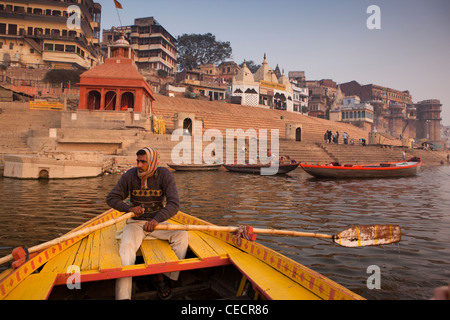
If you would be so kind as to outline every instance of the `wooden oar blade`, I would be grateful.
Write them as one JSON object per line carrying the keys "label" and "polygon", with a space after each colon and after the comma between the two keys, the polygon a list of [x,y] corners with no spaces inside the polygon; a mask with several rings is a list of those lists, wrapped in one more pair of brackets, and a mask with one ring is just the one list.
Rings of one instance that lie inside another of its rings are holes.
{"label": "wooden oar blade", "polygon": [[361,225],[357,226],[354,226],[343,231],[333,237],[333,241],[338,244],[342,246],[348,247],[371,246],[383,245],[388,244],[399,242],[401,239],[401,231],[400,226],[396,225]]}

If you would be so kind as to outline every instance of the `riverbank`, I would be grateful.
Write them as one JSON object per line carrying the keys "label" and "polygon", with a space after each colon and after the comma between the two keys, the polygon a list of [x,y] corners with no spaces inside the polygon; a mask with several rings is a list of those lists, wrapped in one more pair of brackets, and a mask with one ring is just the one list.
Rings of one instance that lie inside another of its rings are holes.
{"label": "riverbank", "polygon": [[[144,146],[153,146],[160,152],[162,166],[172,161],[172,150],[181,140],[172,141],[172,133],[182,119],[191,119],[193,128],[197,123],[196,135],[203,135],[212,128],[226,137],[227,131],[242,129],[245,133],[252,129],[259,134],[264,128],[269,133],[277,129],[279,133],[279,155],[287,155],[298,162],[317,163],[339,162],[344,163],[368,163],[400,160],[404,150],[408,155],[421,157],[425,166],[447,164],[447,152],[403,148],[401,141],[385,134],[378,136],[380,144],[360,146],[359,139],[369,140],[369,132],[348,124],[310,117],[290,112],[229,104],[215,101],[196,100],[178,97],[173,98],[157,94],[153,109],[155,115],[164,121],[167,134],[154,134],[151,125],[138,126],[132,124],[136,116],[131,112],[119,112],[76,110],[50,111],[40,110],[29,110],[28,103],[18,102],[0,102],[0,171],[3,167],[5,154],[36,155],[43,152],[103,152],[103,172],[116,172],[125,170],[135,164],[135,152]],[[343,144],[342,138],[338,144],[324,144],[323,134],[328,130],[341,133],[346,132],[355,141],[355,145]],[[203,142],[199,150],[191,140],[192,150],[203,152],[210,142]],[[93,119],[90,121],[73,125],[74,119]],[[290,128],[296,128],[300,135],[293,137]],[[100,121],[108,122],[108,128],[104,128]],[[236,155],[238,153],[237,146],[233,146]],[[226,154],[225,142],[222,154]]]}

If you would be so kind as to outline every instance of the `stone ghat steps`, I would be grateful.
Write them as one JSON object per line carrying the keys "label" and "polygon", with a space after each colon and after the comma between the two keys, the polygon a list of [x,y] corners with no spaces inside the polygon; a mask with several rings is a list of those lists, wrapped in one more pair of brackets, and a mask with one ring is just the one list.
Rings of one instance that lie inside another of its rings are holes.
{"label": "stone ghat steps", "polygon": [[315,164],[320,163],[330,163],[336,160],[316,143],[298,142],[296,141],[280,140],[280,156],[288,156],[292,160],[303,163]]}
{"label": "stone ghat steps", "polygon": [[369,146],[337,144],[326,144],[324,143],[319,145],[337,162],[344,164],[366,164],[383,162],[398,161],[402,161],[402,153],[403,149],[399,148],[386,148],[379,146]]}
{"label": "stone ghat steps", "polygon": [[412,149],[406,149],[406,153],[413,156],[420,157],[425,165],[433,165],[448,164],[447,159],[447,154],[450,152],[446,151],[434,151],[430,150]]}
{"label": "stone ghat steps", "polygon": [[[209,129],[218,129],[224,132],[227,129],[235,129],[239,128],[246,130],[250,128],[259,129],[279,129],[281,139],[285,137],[285,127],[287,123],[298,123],[302,125],[302,140],[312,142],[320,142],[324,141],[324,134],[326,130],[339,131],[342,143],[342,134],[344,131],[348,133],[350,138],[356,142],[363,138],[368,139],[368,132],[352,125],[303,115],[291,112],[230,104],[212,101],[203,101],[176,97],[172,98],[160,95],[156,95],[156,100],[154,103],[154,109],[155,115],[163,117],[169,132],[173,129],[174,114],[179,113],[194,113],[197,120],[203,120],[203,131]],[[400,140],[385,138],[385,144],[397,145],[401,144]]]}
{"label": "stone ghat steps", "polygon": [[447,153],[444,151],[433,151],[429,150],[413,149],[391,146],[368,145],[364,146],[358,145],[330,144],[318,144],[337,162],[344,164],[365,164],[395,161],[403,161],[403,151],[405,151],[407,160],[410,157],[420,157],[425,165],[438,165],[447,163],[446,157]]}
{"label": "stone ghat steps", "polygon": [[[278,156],[289,156],[291,160],[296,160],[297,162],[320,163],[328,163],[335,160],[321,148],[321,147],[314,143],[299,142],[281,139],[279,142]],[[165,165],[168,163],[172,162],[172,150],[182,141],[171,141],[171,135],[158,135],[149,133],[144,136],[142,140],[137,141],[128,148],[123,150],[120,156],[125,157],[129,157],[132,164],[134,164],[136,156],[135,155],[138,150],[145,146],[150,146],[156,149],[160,153],[161,164]],[[234,157],[233,161],[237,163],[238,156],[240,156],[241,152],[237,145],[237,141],[233,140],[234,146]],[[191,139],[191,162],[194,163],[194,156],[193,152],[196,151],[193,139]],[[202,156],[206,147],[210,146],[211,142],[207,141],[202,141]],[[270,140],[263,143],[275,154],[276,152],[271,145]],[[223,160],[227,160],[226,155],[226,140],[223,143]],[[247,139],[246,144],[247,150],[251,151]],[[261,143],[259,140],[257,152],[258,154]],[[249,160],[249,155],[247,154],[244,159]]]}
{"label": "stone ghat steps", "polygon": [[1,129],[0,134],[0,153],[27,153],[31,152],[31,151],[27,144],[28,131],[14,131]]}
{"label": "stone ghat steps", "polygon": [[10,103],[2,102],[0,106],[1,111],[0,116],[0,123],[2,130],[10,131],[25,130],[49,128],[60,128],[61,124],[61,111],[56,111],[34,110],[29,110],[28,103],[17,103],[19,102]]}

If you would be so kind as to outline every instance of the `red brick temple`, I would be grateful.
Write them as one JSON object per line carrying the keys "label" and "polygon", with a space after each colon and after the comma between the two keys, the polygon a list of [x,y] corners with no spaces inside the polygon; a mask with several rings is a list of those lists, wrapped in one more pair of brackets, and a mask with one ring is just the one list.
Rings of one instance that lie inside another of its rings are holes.
{"label": "red brick temple", "polygon": [[123,37],[108,47],[108,56],[103,64],[97,66],[81,74],[79,84],[80,88],[78,109],[120,111],[126,111],[130,108],[133,112],[137,112],[153,114],[152,106],[155,99],[152,89],[138,70],[134,63],[134,54],[133,50],[127,41]]}

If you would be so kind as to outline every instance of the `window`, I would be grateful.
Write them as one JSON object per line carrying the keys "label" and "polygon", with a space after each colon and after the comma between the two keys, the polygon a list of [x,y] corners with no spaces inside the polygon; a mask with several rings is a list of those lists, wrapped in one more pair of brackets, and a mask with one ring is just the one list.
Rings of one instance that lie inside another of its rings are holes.
{"label": "window", "polygon": [[75,52],[75,45],[66,45],[65,50],[67,52]]}
{"label": "window", "polygon": [[55,44],[55,51],[65,52],[64,51],[64,45],[62,44]]}
{"label": "window", "polygon": [[54,47],[55,46],[51,43],[45,43],[44,46],[44,50],[47,51],[53,51]]}
{"label": "window", "polygon": [[8,33],[10,35],[17,35],[17,25],[15,24],[9,24]]}

